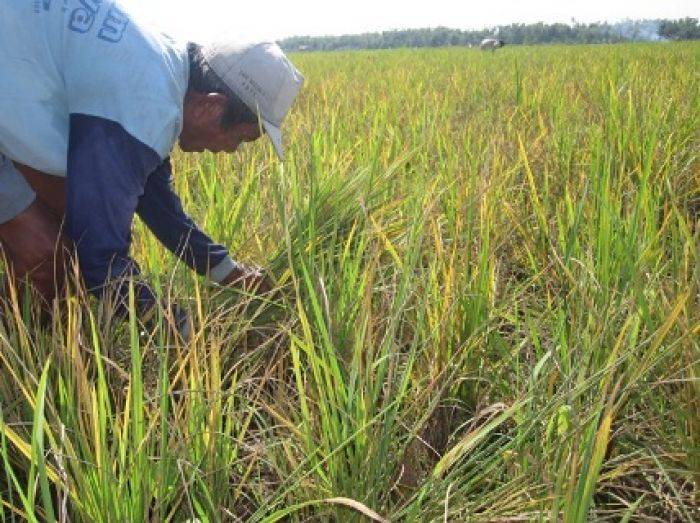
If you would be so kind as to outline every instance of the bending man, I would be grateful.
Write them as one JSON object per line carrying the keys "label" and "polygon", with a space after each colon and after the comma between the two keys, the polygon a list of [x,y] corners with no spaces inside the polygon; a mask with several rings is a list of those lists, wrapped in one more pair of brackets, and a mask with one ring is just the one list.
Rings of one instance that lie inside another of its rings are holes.
{"label": "bending man", "polygon": [[[138,274],[138,266],[129,256],[133,216],[136,212],[161,242],[197,272],[219,283],[251,287],[264,285],[261,272],[235,263],[224,246],[215,243],[188,217],[172,187],[170,153],[177,141],[183,151],[234,152],[242,142],[250,142],[267,133],[280,157],[283,153],[280,127],[304,80],[276,44],[218,44],[203,48],[194,44],[182,45],[138,25],[112,0],[79,0],[31,2],[24,0],[4,0],[0,5],[0,241],[15,277],[29,279],[45,299],[52,299],[61,283],[54,270],[56,245],[66,241],[60,234],[62,221],[68,241],[76,246],[83,278],[91,291],[100,296],[109,282]],[[146,285],[138,286],[138,300],[143,303],[154,303],[154,295]]]}

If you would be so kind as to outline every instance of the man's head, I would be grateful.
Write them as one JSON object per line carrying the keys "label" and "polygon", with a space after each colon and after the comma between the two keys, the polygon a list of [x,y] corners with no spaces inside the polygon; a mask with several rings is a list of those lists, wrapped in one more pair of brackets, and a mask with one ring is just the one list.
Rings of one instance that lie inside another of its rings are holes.
{"label": "man's head", "polygon": [[203,48],[195,44],[189,44],[190,76],[188,90],[185,100],[183,128],[180,138],[180,147],[185,151],[195,151],[234,152],[241,143],[255,140],[263,134],[268,133],[279,156],[283,157],[280,126],[303,82],[303,77],[287,59],[276,44],[263,43],[243,45],[219,44]]}

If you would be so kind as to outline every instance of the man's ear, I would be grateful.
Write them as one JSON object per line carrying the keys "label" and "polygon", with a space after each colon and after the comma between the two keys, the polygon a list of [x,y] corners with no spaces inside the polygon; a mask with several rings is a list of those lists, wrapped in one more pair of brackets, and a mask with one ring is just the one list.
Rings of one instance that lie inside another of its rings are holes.
{"label": "man's ear", "polygon": [[220,121],[225,111],[228,100],[225,95],[218,93],[210,93],[202,96],[199,108],[202,112],[200,116],[204,119],[211,121]]}
{"label": "man's ear", "polygon": [[189,92],[186,98],[185,105],[185,112],[190,115],[190,119],[197,122],[201,125],[208,125],[211,121],[219,121],[225,110],[227,103],[227,99],[224,95],[217,93],[209,93],[207,94],[195,92]]}

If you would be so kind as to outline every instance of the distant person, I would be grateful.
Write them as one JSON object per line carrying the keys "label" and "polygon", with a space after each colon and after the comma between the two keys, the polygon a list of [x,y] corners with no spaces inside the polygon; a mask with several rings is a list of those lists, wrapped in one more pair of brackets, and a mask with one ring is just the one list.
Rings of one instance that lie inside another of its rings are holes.
{"label": "distant person", "polygon": [[[281,125],[303,83],[303,77],[274,43],[198,45],[177,43],[138,24],[114,0],[94,1],[80,0],[50,1],[3,0],[0,4],[0,242],[14,278],[29,280],[45,300],[52,300],[62,283],[61,244],[75,244],[83,278],[91,292],[101,296],[109,283],[139,274],[138,266],[129,256],[133,216],[137,213],[159,240],[193,269],[217,283],[266,291],[268,284],[260,270],[235,263],[225,247],[214,242],[187,215],[172,188],[170,154],[177,141],[183,151],[234,152],[241,143],[254,141],[266,132],[281,159],[283,157]],[[138,284],[138,303],[147,310],[156,301],[147,284]],[[126,288],[115,286],[123,299]]]}
{"label": "distant person", "polygon": [[503,47],[506,43],[504,41],[496,38],[488,38],[482,40],[480,44],[481,50],[489,50],[494,51],[499,48]]}

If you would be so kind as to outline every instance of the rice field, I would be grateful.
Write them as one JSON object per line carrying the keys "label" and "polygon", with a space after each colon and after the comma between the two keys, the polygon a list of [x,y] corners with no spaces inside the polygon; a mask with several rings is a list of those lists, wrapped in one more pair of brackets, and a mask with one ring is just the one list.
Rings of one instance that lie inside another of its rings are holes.
{"label": "rice field", "polygon": [[280,290],[271,300],[209,285],[179,265],[138,222],[132,253],[165,299],[177,300],[190,310],[196,331],[188,344],[172,334],[166,315],[154,331],[143,331],[135,314],[120,324],[106,308],[77,290],[67,297],[49,325],[41,328],[33,304],[14,293],[6,303],[0,333],[0,521],[248,521],[391,522],[542,521],[700,521],[700,162],[700,43],[514,47],[491,54],[462,48],[292,55],[308,81],[287,124],[288,159],[281,165],[267,143],[248,145],[236,155],[174,155],[175,183],[187,209],[210,234],[229,246],[238,260],[266,265]]}

